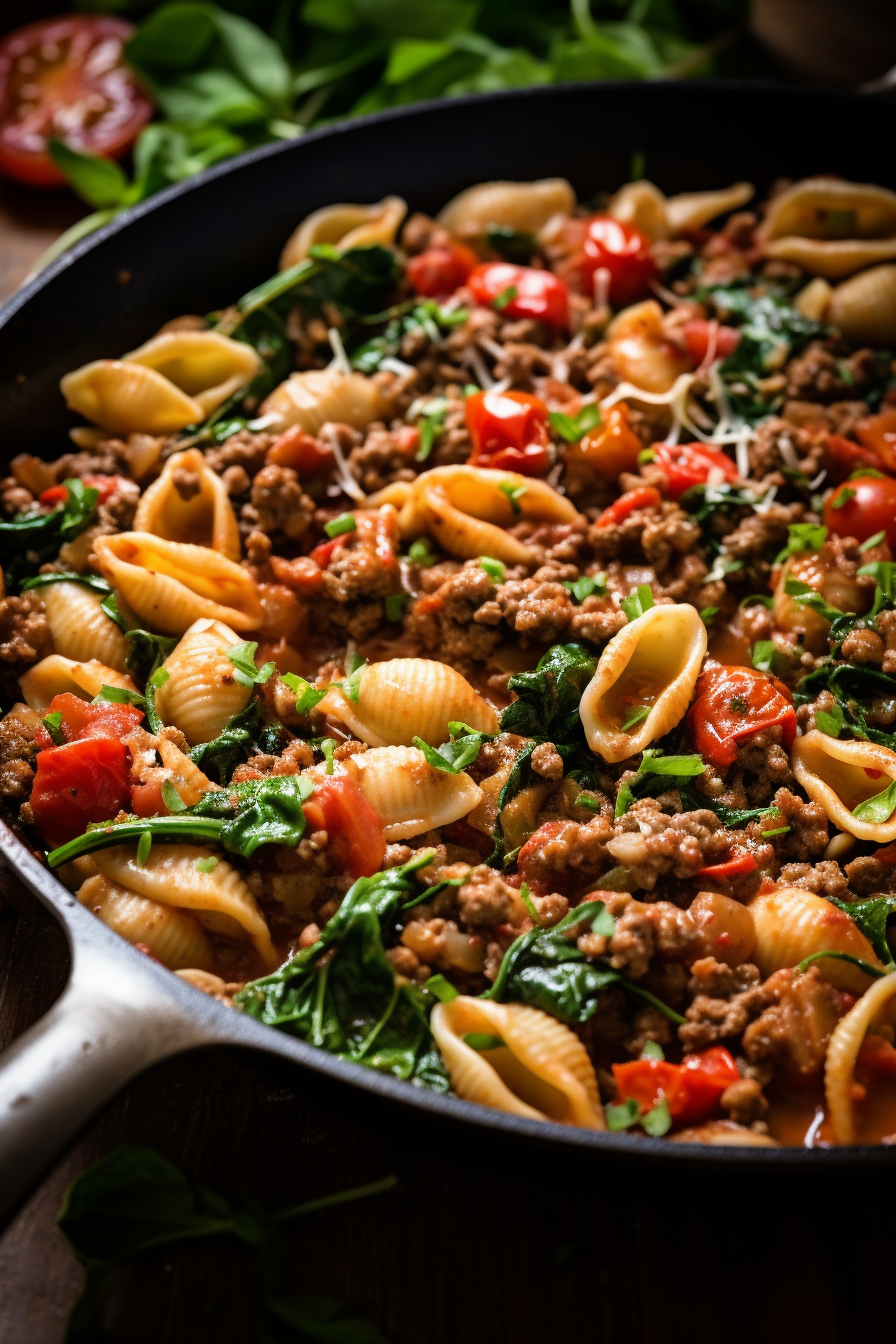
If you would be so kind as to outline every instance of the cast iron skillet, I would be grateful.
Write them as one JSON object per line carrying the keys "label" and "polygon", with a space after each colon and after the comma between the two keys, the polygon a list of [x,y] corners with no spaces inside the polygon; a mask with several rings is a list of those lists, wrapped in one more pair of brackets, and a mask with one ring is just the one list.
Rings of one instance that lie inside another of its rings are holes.
{"label": "cast iron skillet", "polygon": [[[220,307],[275,271],[279,248],[307,212],[338,200],[369,201],[397,192],[414,208],[434,212],[461,188],[482,180],[566,175],[583,199],[628,180],[632,153],[643,152],[649,177],[668,191],[717,187],[745,178],[764,189],[774,177],[826,172],[896,187],[896,165],[885,151],[896,129],[896,99],[819,92],[765,85],[763,84],[612,84],[547,88],[420,106],[341,125],[247,154],[136,208],[62,257],[11,300],[0,314],[0,430],[4,463],[17,451],[63,452],[70,420],[58,391],[59,376],[81,363],[136,347],[172,316]],[[281,1056],[346,1084],[346,1102],[355,1104],[348,1087],[436,1118],[488,1128],[519,1139],[647,1163],[831,1169],[893,1160],[887,1147],[818,1150],[705,1148],[541,1124],[427,1092],[326,1054],[215,1003],[133,950],[80,905],[11,830],[0,825],[0,855],[63,924],[72,950],[72,977],[60,1001],[0,1060],[0,1214],[14,1206],[43,1168],[85,1120],[132,1077],[168,1055],[211,1044],[237,1044]]]}

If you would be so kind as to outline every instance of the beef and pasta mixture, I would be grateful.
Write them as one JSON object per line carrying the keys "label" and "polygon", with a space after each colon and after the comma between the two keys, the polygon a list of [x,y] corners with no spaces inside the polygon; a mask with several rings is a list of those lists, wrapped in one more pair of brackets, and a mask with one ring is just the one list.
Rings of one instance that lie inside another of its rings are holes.
{"label": "beef and pasta mixture", "polygon": [[430,219],[397,199],[317,210],[287,240],[278,274],[218,313],[177,317],[137,350],[71,371],[61,392],[81,421],[54,462],[19,455],[2,485],[0,790],[8,810],[85,907],[138,948],[222,1003],[349,1060],[516,1115],[676,1140],[734,1144],[896,1142],[896,939],[888,930],[896,882],[896,194],[878,187],[825,178],[667,197],[646,180],[582,203],[565,180],[476,185]]}

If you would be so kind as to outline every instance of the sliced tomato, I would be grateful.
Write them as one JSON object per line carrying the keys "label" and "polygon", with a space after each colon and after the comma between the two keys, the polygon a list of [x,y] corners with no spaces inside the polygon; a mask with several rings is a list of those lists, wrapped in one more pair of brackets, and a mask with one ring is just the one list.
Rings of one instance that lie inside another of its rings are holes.
{"label": "sliced tomato", "polygon": [[723,360],[733,353],[740,341],[740,330],[723,325],[716,320],[694,319],[685,324],[683,329],[684,339],[689,356],[696,366],[717,360]]}
{"label": "sliced tomato", "polygon": [[47,141],[57,137],[76,150],[116,158],[125,153],[153,114],[153,105],[124,60],[123,47],[134,31],[133,26],[119,18],[84,14],[42,20],[9,33],[0,43],[0,169],[19,180],[38,186],[61,186],[66,181],[48,154]]}
{"label": "sliced tomato", "polygon": [[[92,738],[120,739],[132,732],[140,723],[143,718],[143,711],[133,705],[109,702],[92,703],[71,693],[63,693],[54,697],[46,711],[46,715],[61,714],[60,729],[69,742]],[[41,728],[34,737],[40,747],[51,747],[53,742],[46,730]]]}
{"label": "sliced tomato", "polygon": [[722,880],[744,875],[755,870],[759,866],[753,854],[742,853],[736,853],[729,859],[721,863],[708,866],[698,870],[698,876],[718,879]]}
{"label": "sliced tomato", "polygon": [[585,434],[578,442],[569,445],[565,458],[567,469],[575,469],[578,464],[585,464],[603,478],[614,480],[624,471],[635,471],[643,445],[630,426],[628,407],[623,401],[604,412],[600,424]]}
{"label": "sliced tomato", "polygon": [[333,450],[303,430],[296,424],[279,435],[266,453],[266,463],[291,468],[301,475],[318,473],[330,470],[334,462]]}
{"label": "sliced tomato", "polygon": [[453,242],[432,247],[409,259],[406,266],[407,278],[415,293],[421,296],[437,298],[448,296],[463,284],[478,264],[478,259],[473,251],[461,243]]}
{"label": "sliced tomato", "polygon": [[88,823],[110,820],[130,802],[128,752],[123,742],[105,737],[90,737],[38,752],[36,760],[36,771],[31,800],[35,824],[45,842],[55,848],[83,833]]}
{"label": "sliced tomato", "polygon": [[582,256],[578,263],[585,291],[590,294],[595,291],[595,277],[601,269],[609,274],[607,299],[612,308],[623,308],[649,293],[649,282],[658,274],[650,250],[650,241],[645,234],[633,226],[606,215],[594,215],[587,221],[582,242]]}
{"label": "sliced tomato", "polygon": [[313,796],[303,805],[308,827],[312,830],[326,830],[328,837],[328,853],[335,867],[355,877],[369,876],[381,869],[385,848],[382,825],[377,813],[365,797],[357,783],[346,775],[334,773],[316,781]]}
{"label": "sliced tomato", "polygon": [[852,478],[832,488],[825,500],[823,518],[829,531],[841,537],[852,537],[861,542],[883,531],[891,548],[896,549],[896,479],[891,477],[865,476]]}
{"label": "sliced tomato", "polygon": [[539,319],[557,328],[567,327],[569,319],[568,289],[565,283],[550,271],[503,262],[490,262],[478,265],[469,275],[467,282],[477,302],[485,306],[497,307],[506,317]]}
{"label": "sliced tomato", "polygon": [[670,497],[677,500],[689,489],[698,484],[705,484],[713,473],[720,474],[724,480],[734,482],[740,478],[734,462],[721,451],[698,442],[678,445],[656,444],[653,449],[654,460],[665,472],[667,481],[666,490]]}
{"label": "sliced tomato", "polygon": [[640,510],[659,507],[662,501],[659,491],[653,487],[643,486],[627,492],[601,513],[594,525],[601,527],[620,524],[634,512]]}
{"label": "sliced tomato", "polygon": [[473,447],[469,462],[481,466],[519,472],[531,476],[543,476],[550,466],[547,404],[534,394],[513,391],[507,392],[486,391],[473,394],[466,399],[466,420]]}
{"label": "sliced tomato", "polygon": [[781,727],[783,744],[788,751],[795,738],[797,722],[791,695],[782,684],[760,672],[744,667],[724,667],[701,678],[697,685],[697,697],[686,718],[686,730],[689,741],[700,755],[722,771],[735,763],[739,744],[764,729],[777,725]]}
{"label": "sliced tomato", "polygon": [[612,1066],[619,1101],[636,1100],[645,1112],[651,1110],[663,1099],[667,1102],[671,1116],[678,1124],[692,1124],[708,1117],[716,1108],[725,1089],[740,1077],[735,1061],[727,1049],[719,1046],[688,1056],[680,1066],[662,1060],[644,1059]]}
{"label": "sliced tomato", "polygon": [[[128,479],[117,475],[96,475],[85,475],[82,480],[84,486],[98,491],[97,504],[103,504],[124,485],[129,484]],[[45,506],[64,504],[68,498],[68,489],[66,485],[60,484],[49,488],[41,493],[38,501]]]}

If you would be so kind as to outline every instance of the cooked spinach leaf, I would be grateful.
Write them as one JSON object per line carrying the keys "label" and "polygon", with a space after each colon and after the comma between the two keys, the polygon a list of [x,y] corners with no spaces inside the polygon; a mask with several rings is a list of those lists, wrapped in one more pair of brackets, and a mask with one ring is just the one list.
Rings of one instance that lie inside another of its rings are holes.
{"label": "cooked spinach leaf", "polygon": [[189,756],[214,782],[224,785],[228,784],[237,766],[248,760],[253,748],[264,754],[277,755],[283,750],[285,731],[280,724],[266,722],[261,703],[252,699],[243,711],[233,717],[216,739],[191,748]]}
{"label": "cooked spinach leaf", "polygon": [[234,310],[219,322],[217,329],[226,334],[237,331],[249,315],[276,304],[275,311],[296,302],[313,314],[322,315],[326,304],[334,305],[346,320],[378,314],[398,281],[400,270],[395,254],[390,249],[377,245],[353,248],[343,253],[330,245],[322,244],[312,247],[307,258],[253,289],[239,299]]}
{"label": "cooked spinach leaf", "polygon": [[867,938],[877,955],[884,964],[891,967],[896,966],[887,938],[887,927],[890,916],[896,911],[896,895],[881,895],[869,899],[851,902],[845,902],[833,897],[826,897],[829,901],[850,916],[862,934]]}
{"label": "cooked spinach leaf", "polygon": [[593,676],[597,663],[596,657],[581,645],[573,643],[552,646],[542,658],[533,672],[519,673],[510,678],[508,685],[517,695],[518,699],[502,712],[500,723],[503,731],[563,744],[580,738],[582,734],[579,705],[583,693]]}
{"label": "cooked spinach leaf", "polygon": [[400,310],[388,319],[382,332],[358,345],[350,356],[351,367],[362,373],[370,374],[377,371],[386,359],[394,359],[400,355],[403,338],[412,331],[423,330],[434,345],[441,346],[445,332],[467,320],[469,313],[467,309],[460,308],[445,310],[435,300],[416,300],[409,306],[403,305]]}
{"label": "cooked spinach leaf", "polygon": [[440,770],[453,774],[457,774],[464,770],[477,759],[483,743],[494,739],[494,734],[480,732],[460,722],[450,722],[449,727],[449,740],[436,749],[417,736],[412,739],[414,746],[421,750],[428,764]]}
{"label": "cooked spinach leaf", "polygon": [[744,372],[763,377],[781,368],[790,357],[801,352],[809,342],[828,334],[824,324],[806,317],[791,305],[788,294],[781,286],[766,285],[763,292],[757,292],[755,281],[752,277],[741,283],[700,288],[695,297],[712,305],[719,317],[738,326],[741,338],[734,351],[721,363],[720,372],[725,379]]}
{"label": "cooked spinach leaf", "polygon": [[828,662],[810,673],[799,682],[794,694],[794,703],[798,706],[813,702],[822,690],[827,690],[834,698],[842,716],[842,725],[858,737],[896,750],[896,734],[876,728],[868,720],[873,716],[872,705],[875,700],[896,700],[896,680],[878,669],[865,665]]}
{"label": "cooked spinach leaf", "polygon": [[66,571],[54,571],[38,574],[23,581],[20,586],[20,592],[25,592],[61,582],[67,582],[78,583],[104,595],[109,595],[112,591],[108,583],[99,576]]}
{"label": "cooked spinach leaf", "polygon": [[92,522],[95,516],[99,494],[97,489],[85,486],[79,478],[69,478],[63,483],[67,491],[66,499],[60,507],[48,513],[20,515],[11,520],[0,521],[0,554],[21,556],[27,551],[35,552],[40,560],[47,560],[57,553],[62,544],[80,535]]}

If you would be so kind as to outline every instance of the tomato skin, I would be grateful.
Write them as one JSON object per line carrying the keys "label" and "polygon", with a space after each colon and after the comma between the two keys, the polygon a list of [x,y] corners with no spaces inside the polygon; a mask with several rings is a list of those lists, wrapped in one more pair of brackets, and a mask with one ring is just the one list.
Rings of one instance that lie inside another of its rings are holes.
{"label": "tomato skin", "polygon": [[734,482],[740,478],[734,462],[722,452],[698,442],[679,445],[656,444],[653,449],[655,462],[665,471],[667,480],[666,491],[673,500],[678,500],[685,491],[698,484],[706,484],[712,471],[721,471],[725,480]]}
{"label": "tomato skin", "polygon": [[797,722],[792,700],[784,687],[761,672],[741,667],[726,667],[704,676],[696,684],[697,697],[686,718],[686,734],[694,749],[718,769],[725,770],[736,762],[739,744],[763,729],[776,725],[781,727],[783,744],[788,751],[795,738]]}
{"label": "tomato skin", "polygon": [[123,742],[104,737],[91,737],[40,751],[36,759],[36,772],[31,801],[35,824],[42,837],[49,845],[56,847],[82,834],[88,823],[111,820],[130,800],[128,753]]}
{"label": "tomato skin", "polygon": [[543,476],[550,467],[547,405],[538,397],[529,393],[484,391],[468,396],[465,409],[467,427],[473,444],[473,452],[468,462],[481,466],[518,472],[530,476]]}
{"label": "tomato skin", "polygon": [[570,444],[566,452],[565,462],[568,470],[574,470],[581,464],[586,465],[605,479],[614,480],[624,471],[635,471],[643,444],[630,426],[628,407],[623,401],[603,413],[601,424],[589,431],[576,443]]}
{"label": "tomato skin", "polygon": [[341,545],[343,540],[343,536],[338,536],[328,541],[321,543],[312,550],[309,557],[312,560],[322,569],[326,568],[329,561],[337,547]]}
{"label": "tomato skin", "polygon": [[518,290],[516,296],[508,301],[500,310],[505,317],[538,319],[558,328],[569,326],[568,289],[565,283],[550,271],[516,265],[505,262],[489,262],[478,265],[468,276],[467,282],[477,302],[484,306],[492,306],[495,299],[511,288]]}
{"label": "tomato skin", "polygon": [[[851,478],[843,484],[835,486],[829,493],[824,503],[823,520],[830,532],[842,537],[852,537],[861,542],[883,531],[891,548],[896,549],[896,478],[867,476]],[[835,502],[843,496],[844,491],[853,491],[853,495],[837,507]]]}
{"label": "tomato skin", "polygon": [[632,513],[638,510],[660,507],[662,501],[659,491],[653,487],[645,486],[628,491],[601,513],[594,526],[603,527],[621,523]]}
{"label": "tomato skin", "polygon": [[584,286],[589,294],[594,290],[594,276],[599,269],[607,270],[610,274],[608,297],[610,305],[616,309],[628,306],[649,292],[649,283],[658,273],[650,251],[650,240],[639,230],[608,215],[594,215],[587,221],[582,247],[582,256],[579,267]]}
{"label": "tomato skin", "polygon": [[21,181],[41,187],[63,186],[66,182],[47,152],[47,139],[56,135],[75,149],[114,158],[124,154],[153,113],[153,105],[123,60],[123,45],[135,32],[132,25],[118,18],[95,15],[66,15],[18,28],[0,41],[0,169]]}
{"label": "tomato skin", "polygon": [[[63,693],[54,697],[46,711],[47,715],[61,713],[60,728],[68,742],[83,740],[89,738],[105,738],[119,740],[134,730],[143,718],[143,712],[135,706],[110,702],[91,703],[71,693]],[[55,745],[45,729],[41,728],[34,736],[39,747],[49,748]]]}
{"label": "tomato skin", "polygon": [[757,860],[752,854],[736,852],[731,858],[724,862],[708,866],[698,870],[698,876],[720,879],[726,879],[744,875],[755,870],[758,866]]}
{"label": "tomato skin", "polygon": [[859,1051],[856,1066],[856,1074],[859,1081],[865,1086],[882,1078],[896,1078],[896,1047],[879,1035],[867,1035],[863,1041]]}
{"label": "tomato skin", "polygon": [[684,338],[688,354],[695,365],[700,366],[706,361],[711,351],[714,351],[713,360],[723,360],[733,353],[740,341],[740,330],[720,324],[717,320],[693,319],[685,324],[683,330]]}
{"label": "tomato skin", "polygon": [[162,776],[157,772],[152,772],[150,778],[145,782],[133,783],[131,787],[131,801],[130,810],[137,816],[146,817],[169,814],[169,810],[162,797]]}
{"label": "tomato skin", "polygon": [[409,259],[406,266],[407,279],[416,294],[425,297],[440,298],[451,294],[464,283],[478,264],[478,259],[472,250],[461,243],[452,242],[431,247]]}
{"label": "tomato skin", "polygon": [[856,426],[856,433],[860,442],[866,450],[872,452],[877,460],[874,465],[886,471],[896,474],[896,407],[890,406],[877,414],[860,419]]}
{"label": "tomato skin", "polygon": [[353,877],[369,876],[381,869],[385,850],[385,842],[379,816],[364,796],[358,784],[347,775],[335,773],[316,780],[313,795],[303,806],[309,830],[325,829],[328,835],[328,852],[336,868],[347,872]]}
{"label": "tomato skin", "polygon": [[679,1124],[692,1124],[708,1117],[716,1108],[724,1090],[740,1076],[735,1061],[727,1049],[717,1046],[689,1056],[679,1065],[660,1060],[642,1059],[628,1063],[611,1065],[617,1088],[617,1096],[620,1101],[631,1099],[639,1102],[644,1110],[651,1110],[662,1098],[667,1101],[671,1117]]}
{"label": "tomato skin", "polygon": [[328,471],[334,464],[334,455],[332,449],[324,445],[296,425],[289,428],[279,435],[266,453],[266,463],[293,468],[301,475]]}
{"label": "tomato skin", "polygon": [[[97,505],[104,504],[124,484],[129,484],[126,478],[115,475],[97,475],[85,475],[82,480],[84,486],[98,490]],[[63,483],[44,490],[39,496],[39,503],[46,506],[64,504],[68,497],[68,489]]]}

